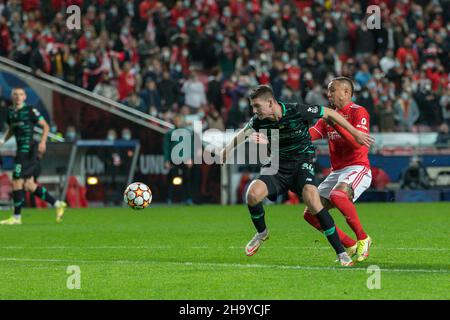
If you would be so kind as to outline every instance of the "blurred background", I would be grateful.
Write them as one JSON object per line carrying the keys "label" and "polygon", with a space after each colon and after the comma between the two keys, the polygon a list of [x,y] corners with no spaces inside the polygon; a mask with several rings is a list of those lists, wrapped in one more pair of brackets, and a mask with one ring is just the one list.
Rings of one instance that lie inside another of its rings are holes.
{"label": "blurred background", "polygon": [[[242,203],[246,186],[258,170],[258,165],[241,165],[227,166],[196,164],[188,160],[184,165],[175,165],[169,160],[173,144],[169,137],[174,128],[187,128],[194,139],[193,122],[201,121],[202,130],[215,129],[219,131],[241,128],[252,115],[246,96],[250,88],[259,84],[271,84],[277,100],[327,105],[326,91],[328,82],[336,76],[346,76],[355,80],[354,102],[368,109],[371,118],[370,129],[377,140],[370,153],[373,175],[372,188],[363,194],[359,201],[450,201],[450,143],[449,64],[450,0],[313,1],[205,0],[165,1],[2,0],[0,6],[0,132],[5,133],[6,106],[10,104],[11,89],[16,86],[25,87],[28,96],[27,103],[38,108],[51,126],[52,135],[37,180],[61,198],[66,197],[71,207],[122,205],[122,191],[131,181],[142,181],[152,188],[154,203],[181,203],[190,204],[213,203]],[[9,206],[15,142],[12,138],[0,151],[0,205]],[[316,171],[320,180],[328,174],[330,165],[326,140],[317,143]],[[65,11],[71,4],[81,8],[80,30],[68,30],[66,20],[71,14]],[[368,29],[366,9],[371,5],[379,5],[381,29]],[[297,203],[296,196],[289,194],[279,198],[278,202]],[[40,207],[46,205],[28,197],[27,205]]]}

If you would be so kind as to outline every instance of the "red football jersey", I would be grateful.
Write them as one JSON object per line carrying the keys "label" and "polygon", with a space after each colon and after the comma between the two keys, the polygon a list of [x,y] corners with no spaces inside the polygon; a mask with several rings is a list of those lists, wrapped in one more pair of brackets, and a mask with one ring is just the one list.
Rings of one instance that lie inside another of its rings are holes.
{"label": "red football jersey", "polygon": [[[368,157],[368,147],[362,146],[358,149],[356,149],[346,140],[331,126],[326,123],[324,119],[320,119],[312,129],[318,131],[323,139],[328,139],[331,165],[333,170],[338,170],[348,166],[361,165],[370,168],[370,163]],[[336,111],[343,116],[348,121],[358,130],[363,132],[369,134],[370,122],[369,114],[364,107],[351,103]]]}

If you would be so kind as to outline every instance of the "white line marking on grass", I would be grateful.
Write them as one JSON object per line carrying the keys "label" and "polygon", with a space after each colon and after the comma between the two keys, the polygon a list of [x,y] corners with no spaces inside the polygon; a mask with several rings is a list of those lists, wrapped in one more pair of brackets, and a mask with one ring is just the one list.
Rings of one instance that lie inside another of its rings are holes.
{"label": "white line marking on grass", "polygon": [[[420,248],[392,247],[385,247],[377,246],[375,247],[371,247],[373,248],[383,250],[398,250],[403,251],[407,250],[416,251],[450,251],[450,248]],[[315,249],[322,250],[328,250],[331,248],[327,246],[316,246],[318,247],[310,246],[284,246],[280,247],[272,246],[265,246],[265,248],[276,249],[287,249],[291,250],[294,249],[306,249],[317,250]],[[233,247],[229,247],[230,249],[234,249],[243,248],[242,246],[240,247],[235,246]]]}
{"label": "white line marking on grass", "polygon": [[[103,249],[143,249],[141,250],[150,249],[178,249],[182,248],[191,249],[243,249],[245,246],[229,246],[225,247],[215,246],[180,246],[158,245],[153,246],[149,245],[147,246],[31,246],[0,246],[0,249],[14,250],[15,249],[21,250],[30,249],[40,249],[44,250],[49,249],[86,249],[90,250]],[[375,249],[386,250],[413,251],[450,251],[450,248],[438,248],[416,247],[388,247],[376,246]],[[307,249],[314,250],[330,250],[330,247],[326,246],[281,246],[281,247],[266,245],[265,249],[276,249],[299,250]]]}
{"label": "white line marking on grass", "polygon": [[[80,264],[83,263],[99,263],[103,264],[107,263],[114,264],[161,264],[181,266],[189,266],[212,267],[213,269],[218,267],[233,268],[261,268],[274,269],[297,270],[337,271],[348,270],[351,271],[362,271],[366,272],[367,268],[349,267],[345,268],[341,267],[328,267],[312,266],[290,265],[257,264],[222,263],[179,261],[181,262],[162,261],[146,260],[148,261],[116,260],[88,260],[66,259],[44,259],[24,258],[4,257],[0,257],[0,261],[31,262],[54,262],[71,263],[75,261]],[[443,273],[445,274],[450,273],[450,270],[440,269],[396,269],[384,268],[380,270],[386,272],[402,272],[425,273]]]}

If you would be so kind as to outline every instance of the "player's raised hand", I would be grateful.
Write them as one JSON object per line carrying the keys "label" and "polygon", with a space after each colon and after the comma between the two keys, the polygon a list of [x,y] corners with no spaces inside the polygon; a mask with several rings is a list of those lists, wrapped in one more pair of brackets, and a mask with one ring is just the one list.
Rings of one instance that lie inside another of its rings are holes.
{"label": "player's raised hand", "polygon": [[269,140],[268,139],[263,133],[257,132],[253,132],[250,136],[249,138],[250,140],[251,141],[258,144],[269,144]]}
{"label": "player's raised hand", "polygon": [[357,133],[355,137],[355,140],[360,144],[369,147],[375,142],[375,139],[371,136],[370,135],[360,131],[357,131]]}

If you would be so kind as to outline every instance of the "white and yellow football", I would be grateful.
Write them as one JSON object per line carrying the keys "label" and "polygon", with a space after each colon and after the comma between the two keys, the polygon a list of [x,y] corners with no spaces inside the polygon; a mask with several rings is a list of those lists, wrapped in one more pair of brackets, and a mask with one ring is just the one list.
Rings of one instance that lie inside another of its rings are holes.
{"label": "white and yellow football", "polygon": [[152,198],[152,193],[149,187],[145,184],[141,182],[133,182],[128,186],[124,192],[124,201],[127,205],[133,209],[143,209],[150,205]]}

